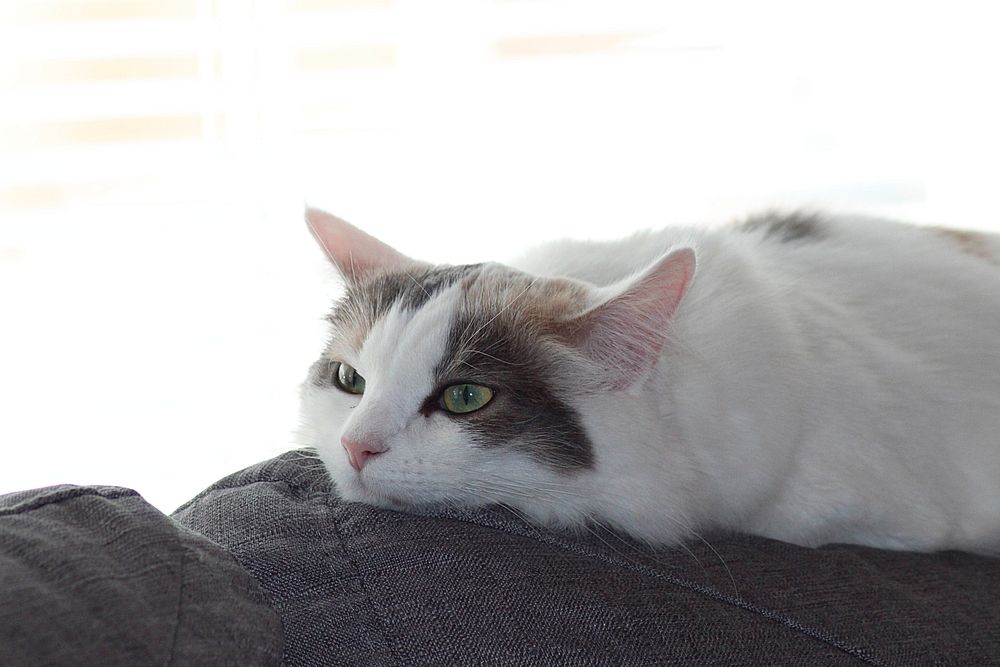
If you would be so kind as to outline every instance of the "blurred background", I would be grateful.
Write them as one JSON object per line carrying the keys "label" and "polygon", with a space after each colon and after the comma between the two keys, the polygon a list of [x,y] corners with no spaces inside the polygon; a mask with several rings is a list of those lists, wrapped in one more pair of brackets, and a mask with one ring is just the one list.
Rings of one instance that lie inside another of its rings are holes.
{"label": "blurred background", "polygon": [[300,219],[304,201],[330,209],[413,256],[444,263],[503,259],[536,242],[562,236],[605,238],[672,223],[720,224],[765,206],[811,206],[1000,232],[1000,44],[996,3],[839,2],[560,0],[2,0],[0,18],[0,492],[58,483],[105,483],[133,487],[166,512],[232,470],[295,447],[298,384],[323,344],[322,317],[338,287]]}

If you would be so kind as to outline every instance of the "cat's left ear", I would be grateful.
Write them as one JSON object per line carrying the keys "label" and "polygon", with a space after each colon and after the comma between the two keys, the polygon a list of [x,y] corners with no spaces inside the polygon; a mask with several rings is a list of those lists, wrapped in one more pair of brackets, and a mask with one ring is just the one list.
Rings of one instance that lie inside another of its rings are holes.
{"label": "cat's left ear", "polygon": [[660,258],[638,275],[603,290],[597,304],[573,320],[574,344],[596,363],[602,374],[600,385],[614,390],[626,389],[643,376],[656,364],[668,336],[669,324],[687,292],[695,273],[696,259],[694,250],[685,247],[673,250]]}
{"label": "cat's left ear", "polygon": [[384,243],[343,220],[321,210],[308,207],[305,212],[306,221],[314,237],[345,279],[353,282],[367,275],[380,272],[388,272],[418,267],[421,263],[406,256]]}

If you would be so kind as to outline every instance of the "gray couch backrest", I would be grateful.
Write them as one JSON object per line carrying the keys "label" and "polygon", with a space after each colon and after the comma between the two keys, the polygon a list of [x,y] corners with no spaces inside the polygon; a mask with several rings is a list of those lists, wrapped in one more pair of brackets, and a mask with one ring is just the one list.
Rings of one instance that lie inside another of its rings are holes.
{"label": "gray couch backrest", "polygon": [[844,545],[810,549],[748,536],[712,536],[708,542],[692,541],[683,548],[654,550],[601,529],[576,535],[540,530],[501,510],[417,516],[340,502],[317,461],[304,452],[292,452],[227,477],[175,512],[176,520],[226,548],[260,583],[284,622],[286,663],[296,665],[362,665],[823,664],[1000,664],[1000,560],[959,553],[911,554]]}

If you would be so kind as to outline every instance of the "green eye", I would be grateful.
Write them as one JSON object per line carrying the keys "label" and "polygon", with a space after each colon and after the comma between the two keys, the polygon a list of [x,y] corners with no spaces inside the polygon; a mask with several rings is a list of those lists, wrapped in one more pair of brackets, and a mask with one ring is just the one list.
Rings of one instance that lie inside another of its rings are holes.
{"label": "green eye", "polygon": [[365,379],[351,366],[340,361],[336,373],[335,381],[338,387],[349,393],[356,394],[363,394],[365,390]]}
{"label": "green eye", "polygon": [[484,386],[472,384],[458,384],[447,387],[442,394],[443,408],[452,413],[461,414],[473,412],[482,408],[492,400],[493,396],[492,390]]}

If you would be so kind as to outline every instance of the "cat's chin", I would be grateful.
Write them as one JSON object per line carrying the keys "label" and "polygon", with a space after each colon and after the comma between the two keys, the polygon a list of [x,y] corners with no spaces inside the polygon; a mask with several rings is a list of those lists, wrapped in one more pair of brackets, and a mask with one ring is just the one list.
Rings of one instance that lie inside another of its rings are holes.
{"label": "cat's chin", "polygon": [[354,476],[344,480],[335,480],[337,493],[344,501],[361,503],[384,509],[399,511],[406,511],[414,508],[414,504],[392,496],[382,491],[378,491],[369,487],[358,477]]}
{"label": "cat's chin", "polygon": [[398,510],[402,509],[406,506],[398,500],[378,491],[369,484],[366,484],[362,477],[350,470],[343,470],[327,462],[326,466],[328,475],[332,481],[335,489],[334,494],[340,497],[343,501],[362,503],[382,508]]}

